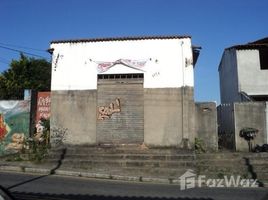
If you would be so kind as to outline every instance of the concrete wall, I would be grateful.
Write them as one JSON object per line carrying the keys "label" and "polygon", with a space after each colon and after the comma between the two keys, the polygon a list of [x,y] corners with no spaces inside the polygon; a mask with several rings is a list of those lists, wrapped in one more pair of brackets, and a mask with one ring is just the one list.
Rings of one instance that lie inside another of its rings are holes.
{"label": "concrete wall", "polygon": [[233,48],[229,50],[225,50],[223,54],[219,68],[220,86],[221,104],[230,103],[237,101],[241,101],[241,97],[239,93],[238,94],[239,89],[238,82],[238,74],[237,67],[236,52]]}
{"label": "concrete wall", "polygon": [[193,88],[187,87],[186,88],[144,89],[144,141],[146,145],[151,146],[159,146],[166,147],[164,146],[183,147],[183,139],[188,141],[191,146],[193,145],[195,135],[194,130],[194,111],[193,92]]}
{"label": "concrete wall", "polygon": [[217,114],[216,103],[212,102],[206,102],[202,103],[196,103],[195,106],[195,124],[196,136],[197,138],[202,140],[204,144],[206,149],[211,150],[217,150],[218,148],[217,119]]}
{"label": "concrete wall", "polygon": [[247,141],[239,136],[239,132],[244,128],[248,127],[255,128],[259,130],[259,132],[254,140],[255,145],[256,144],[261,145],[267,142],[266,112],[266,103],[264,102],[245,102],[243,103],[234,103],[234,109],[235,131],[235,139],[236,143],[235,143],[237,152],[238,151],[248,151],[248,145]]}
{"label": "concrete wall", "polygon": [[[194,115],[195,105],[193,99],[193,88],[187,87],[186,88],[144,89],[144,141],[146,145],[153,147],[182,147],[186,144],[190,144],[186,147],[193,147],[195,135],[195,128],[194,124],[195,120],[195,113]],[[52,103],[51,110],[51,131],[56,128],[61,129],[67,129],[67,135],[65,143],[73,145],[80,144],[96,144],[96,124],[97,94],[96,90],[85,90],[80,91],[55,91],[51,92],[51,99]],[[184,141],[189,142],[184,144]]]}
{"label": "concrete wall", "polygon": [[76,91],[52,91],[51,94],[51,131],[61,129],[67,129],[66,142],[64,143],[73,145],[78,144],[96,144],[96,126],[97,90],[78,90]]}
{"label": "concrete wall", "polygon": [[[249,95],[268,95],[268,70],[261,70],[260,63],[259,55],[259,51],[257,50],[237,50],[237,61],[238,71],[239,91],[245,92]],[[226,82],[228,81],[227,79]]]}

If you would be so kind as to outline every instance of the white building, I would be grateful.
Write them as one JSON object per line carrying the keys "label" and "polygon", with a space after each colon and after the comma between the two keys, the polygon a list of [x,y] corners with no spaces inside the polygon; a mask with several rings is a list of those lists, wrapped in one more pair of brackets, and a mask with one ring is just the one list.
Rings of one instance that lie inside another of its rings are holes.
{"label": "white building", "polygon": [[191,37],[187,36],[159,36],[148,37],[105,38],[97,39],[68,40],[52,41],[49,49],[52,53],[51,118],[51,126],[55,128],[64,128],[68,129],[67,144],[143,144],[154,146],[179,146],[186,142],[194,143],[194,102],[193,98],[194,78],[194,66],[199,52],[197,48],[192,48]]}

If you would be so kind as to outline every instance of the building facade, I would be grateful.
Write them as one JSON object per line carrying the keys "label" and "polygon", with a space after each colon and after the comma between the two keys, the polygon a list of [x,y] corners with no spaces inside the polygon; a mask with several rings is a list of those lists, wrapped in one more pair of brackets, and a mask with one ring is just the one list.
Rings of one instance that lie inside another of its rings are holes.
{"label": "building facade", "polygon": [[219,66],[220,85],[221,103],[227,103],[249,101],[268,101],[268,46],[268,37],[254,42],[243,45],[238,45],[230,47],[225,49]]}
{"label": "building facade", "polygon": [[160,37],[135,37],[52,41],[50,48],[52,55],[51,113],[51,127],[56,129],[63,128],[67,130],[66,144],[79,145],[88,144],[92,145],[111,144],[144,144],[148,146],[175,147],[191,146],[194,142],[195,134],[195,108],[193,91],[194,85],[194,66],[199,52],[197,48],[193,48],[190,36],[162,36]]}
{"label": "building facade", "polygon": [[241,129],[250,127],[258,129],[259,131],[255,139],[256,144],[262,145],[263,144],[268,143],[268,116],[267,112],[268,90],[268,37],[257,41],[242,45],[238,45],[227,48],[224,50],[221,61],[219,66],[220,86],[221,104],[218,108],[219,132],[224,141],[228,141],[227,147],[228,146],[237,150],[248,150],[247,143],[248,142],[239,136]]}

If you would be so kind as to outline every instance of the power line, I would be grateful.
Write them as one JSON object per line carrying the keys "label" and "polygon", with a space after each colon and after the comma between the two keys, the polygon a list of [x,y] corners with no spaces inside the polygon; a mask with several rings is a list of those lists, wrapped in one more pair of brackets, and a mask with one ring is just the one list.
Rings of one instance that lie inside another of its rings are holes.
{"label": "power line", "polygon": [[29,47],[17,45],[12,44],[8,44],[0,42],[1,45],[13,47],[18,48],[27,49],[35,51],[44,52],[46,52],[46,50],[43,50]]}
{"label": "power line", "polygon": [[17,52],[26,54],[37,57],[42,58],[48,60],[50,59],[43,56],[31,53],[20,50],[19,50],[12,48],[7,47],[0,45],[0,48],[7,49],[8,50]]}

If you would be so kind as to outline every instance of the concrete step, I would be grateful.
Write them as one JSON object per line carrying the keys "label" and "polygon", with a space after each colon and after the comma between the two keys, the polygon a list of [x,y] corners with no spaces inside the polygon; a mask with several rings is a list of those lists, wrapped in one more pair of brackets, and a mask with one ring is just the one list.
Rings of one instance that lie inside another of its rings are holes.
{"label": "concrete step", "polygon": [[[183,168],[181,169],[159,168],[140,168],[126,167],[118,168],[114,167],[110,167],[108,168],[101,168],[81,169],[80,167],[80,172],[100,173],[104,174],[121,175],[133,176],[152,177],[158,177],[156,178],[167,177],[177,179],[187,171],[188,170]],[[63,166],[59,169],[64,170],[68,170],[75,171],[75,168],[71,168],[70,166]]]}
{"label": "concrete step", "polygon": [[229,166],[213,165],[207,166],[209,165],[197,165],[196,167],[199,171],[200,173],[215,172],[215,173],[220,172],[228,173],[231,172],[231,173],[236,172],[241,172],[248,171],[248,167],[243,165],[234,167],[230,165]]}
{"label": "concrete step", "polygon": [[252,165],[251,167],[254,172],[260,172],[258,173],[263,172],[268,172],[268,167],[266,163],[266,165],[258,164],[254,164],[256,165]]}
{"label": "concrete step", "polygon": [[104,167],[112,167],[110,166],[117,167],[135,167],[139,168],[148,167],[160,167],[158,168],[165,167],[173,168],[184,167],[191,167],[195,166],[195,162],[191,161],[165,161],[139,160],[77,160],[66,159],[62,160],[62,165],[70,165],[70,166],[79,168],[80,166],[81,168],[88,167],[97,167],[95,166]]}
{"label": "concrete step", "polygon": [[236,158],[241,159],[245,158],[254,159],[264,159],[262,158],[268,159],[268,154],[267,152],[259,153],[254,153],[236,152],[226,152],[224,153],[212,153],[196,154],[196,158],[200,160],[203,159],[238,159]]}
{"label": "concrete step", "polygon": [[[109,153],[103,154],[104,153],[95,154],[89,153],[91,154],[74,154],[66,153],[64,156],[65,159],[82,160],[93,160],[91,159],[98,160],[110,160],[119,159],[126,160],[124,159],[133,160],[150,160],[169,161],[180,161],[178,160],[193,161],[194,159],[194,155],[188,154],[175,155],[155,154],[107,154]],[[63,154],[55,153],[51,153],[46,157],[55,159],[56,158],[61,158],[59,157]]]}
{"label": "concrete step", "polygon": [[208,166],[215,165],[218,166],[216,165],[226,166],[224,165],[229,166],[240,165],[244,165],[246,163],[245,160],[241,159],[227,159],[223,158],[225,159],[196,159],[197,166],[198,165],[206,165]]}
{"label": "concrete step", "polygon": [[260,173],[255,173],[257,174],[257,178],[263,180],[268,180],[268,172],[262,172]]}
{"label": "concrete step", "polygon": [[244,171],[231,172],[225,171],[226,172],[220,171],[209,171],[204,174],[198,174],[201,175],[205,175],[206,179],[210,178],[211,179],[222,179],[226,176],[228,178],[230,178],[232,176],[237,177],[239,176],[244,179],[249,179],[251,178],[251,174],[246,171],[242,172]]}
{"label": "concrete step", "polygon": [[[173,148],[151,148],[149,149],[145,148],[145,149],[138,147],[113,147],[115,146],[107,147],[101,147],[81,146],[68,146],[70,147],[66,147],[68,154],[106,154],[104,153],[113,154],[163,154],[167,155],[172,154],[170,155],[183,154],[190,154],[194,155],[194,152],[190,150],[186,150]],[[50,153],[55,153],[62,152],[63,148],[54,148],[50,149]]]}

